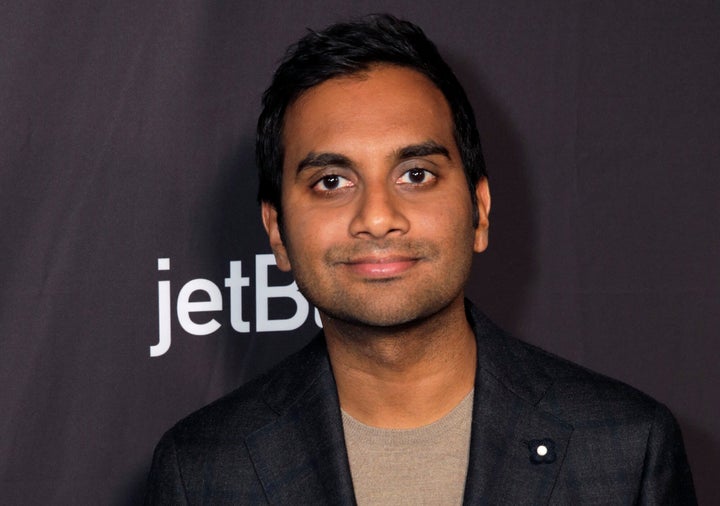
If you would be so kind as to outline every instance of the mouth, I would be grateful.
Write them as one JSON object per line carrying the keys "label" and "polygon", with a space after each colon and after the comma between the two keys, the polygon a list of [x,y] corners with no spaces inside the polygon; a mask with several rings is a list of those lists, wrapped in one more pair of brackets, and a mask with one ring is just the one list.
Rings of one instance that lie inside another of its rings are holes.
{"label": "mouth", "polygon": [[356,258],[343,263],[350,271],[364,278],[377,279],[385,279],[397,277],[409,270],[419,262],[418,258],[403,256],[394,256],[371,256]]}

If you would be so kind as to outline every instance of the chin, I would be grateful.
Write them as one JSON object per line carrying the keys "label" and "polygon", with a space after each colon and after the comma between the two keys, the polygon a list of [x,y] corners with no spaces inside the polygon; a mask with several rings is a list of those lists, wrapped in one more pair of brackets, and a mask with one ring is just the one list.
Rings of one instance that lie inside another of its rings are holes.
{"label": "chin", "polygon": [[359,327],[374,328],[380,330],[399,330],[421,324],[449,307],[455,299],[445,300],[423,301],[414,298],[404,303],[395,300],[395,304],[389,305],[377,300],[375,304],[369,303],[365,300],[357,304],[348,304],[344,307],[336,305],[328,310],[320,308],[321,312],[331,319],[347,324]]}

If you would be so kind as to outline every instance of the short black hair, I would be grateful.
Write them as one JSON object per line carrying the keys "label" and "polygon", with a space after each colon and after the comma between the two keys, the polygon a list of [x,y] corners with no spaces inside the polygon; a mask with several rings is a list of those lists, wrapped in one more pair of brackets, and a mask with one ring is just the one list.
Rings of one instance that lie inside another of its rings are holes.
{"label": "short black hair", "polygon": [[372,66],[386,64],[412,69],[428,77],[443,94],[449,105],[454,123],[454,137],[460,153],[473,204],[475,227],[479,221],[475,188],[479,180],[487,175],[479,136],[472,107],[464,90],[452,70],[440,55],[436,47],[416,24],[385,14],[375,14],[353,21],[334,24],[321,31],[311,31],[295,44],[289,47],[262,99],[262,111],[258,119],[256,143],[256,160],[259,170],[259,184],[258,201],[272,204],[282,219],[281,195],[284,152],[282,133],[286,110],[307,90],[333,78],[352,75],[369,70]]}

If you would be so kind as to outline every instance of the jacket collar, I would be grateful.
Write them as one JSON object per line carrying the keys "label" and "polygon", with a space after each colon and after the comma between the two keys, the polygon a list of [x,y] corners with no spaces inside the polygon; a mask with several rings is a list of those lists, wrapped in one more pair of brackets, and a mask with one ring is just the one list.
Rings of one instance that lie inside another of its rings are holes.
{"label": "jacket collar", "polygon": [[[476,375],[469,465],[465,490],[465,504],[530,503],[547,503],[562,463],[572,430],[571,426],[538,408],[538,404],[552,384],[551,380],[534,361],[527,346],[506,335],[467,301],[467,315],[477,338],[478,363]],[[269,501],[274,504],[328,504],[349,505],[355,503],[335,383],[330,366],[324,339],[321,335],[301,352],[291,357],[277,369],[278,373],[267,382],[263,393],[266,404],[279,415],[276,420],[249,435],[246,444]],[[548,441],[554,454],[552,461],[533,461],[533,441]]]}

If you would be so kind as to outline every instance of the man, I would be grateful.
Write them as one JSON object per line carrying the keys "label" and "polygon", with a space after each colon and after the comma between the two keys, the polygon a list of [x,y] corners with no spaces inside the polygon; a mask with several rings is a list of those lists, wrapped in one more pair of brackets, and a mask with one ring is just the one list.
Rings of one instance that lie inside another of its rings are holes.
{"label": "man", "polygon": [[472,109],[457,79],[418,27],[388,16],[376,16],[309,34],[289,51],[264,96],[257,143],[263,221],[279,268],[293,272],[301,291],[320,311],[324,331],[311,344],[258,379],[183,420],[164,436],[155,452],[147,499],[148,504],[678,504],[695,504],[692,481],[678,427],[667,409],[634,389],[585,370],[505,335],[463,298],[473,253],[485,250],[488,239],[490,194]]}

